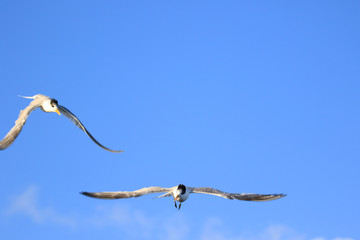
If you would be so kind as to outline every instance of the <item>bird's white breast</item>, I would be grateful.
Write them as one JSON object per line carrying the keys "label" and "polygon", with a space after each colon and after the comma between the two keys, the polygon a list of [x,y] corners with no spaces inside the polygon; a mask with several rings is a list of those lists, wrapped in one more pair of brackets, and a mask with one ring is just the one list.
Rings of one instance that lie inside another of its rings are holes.
{"label": "bird's white breast", "polygon": [[43,111],[48,112],[55,112],[54,108],[55,107],[51,106],[51,101],[50,99],[46,99],[42,104],[41,107]]}
{"label": "bird's white breast", "polygon": [[185,193],[180,195],[179,198],[179,202],[183,202],[187,200],[190,194],[190,192],[188,188],[187,187]]}

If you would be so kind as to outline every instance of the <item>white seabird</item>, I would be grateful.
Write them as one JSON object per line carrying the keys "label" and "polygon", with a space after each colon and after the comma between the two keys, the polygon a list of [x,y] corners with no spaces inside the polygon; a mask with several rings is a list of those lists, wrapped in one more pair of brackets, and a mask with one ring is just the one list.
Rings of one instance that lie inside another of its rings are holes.
{"label": "white seabird", "polygon": [[15,122],[15,125],[0,142],[0,150],[3,150],[9,147],[15,140],[20,133],[30,114],[34,110],[39,107],[45,112],[55,112],[61,115],[61,113],[66,117],[70,119],[73,123],[87,134],[97,145],[106,150],[112,152],[121,152],[123,151],[109,149],[98,142],[90,133],[75,115],[69,110],[63,106],[59,105],[58,104],[57,100],[41,94],[38,94],[31,97],[25,97],[23,98],[34,99],[30,103],[25,109],[20,111],[20,114],[18,118]]}
{"label": "white seabird", "polygon": [[192,187],[188,187],[182,184],[169,188],[157,187],[149,187],[140,189],[135,191],[101,192],[81,192],[83,195],[95,198],[104,199],[119,199],[126,198],[139,197],[143,195],[155,193],[160,193],[167,192],[162,195],[154,198],[167,197],[173,196],[174,201],[176,209],[177,207],[176,202],[179,202],[179,210],[182,202],[186,201],[191,193],[200,193],[213,195],[221,197],[232,200],[234,199],[238,200],[253,201],[266,201],[278,199],[287,195],[285,194],[263,194],[241,193],[229,193],[221,191],[217,189],[206,187],[197,187],[199,188]]}

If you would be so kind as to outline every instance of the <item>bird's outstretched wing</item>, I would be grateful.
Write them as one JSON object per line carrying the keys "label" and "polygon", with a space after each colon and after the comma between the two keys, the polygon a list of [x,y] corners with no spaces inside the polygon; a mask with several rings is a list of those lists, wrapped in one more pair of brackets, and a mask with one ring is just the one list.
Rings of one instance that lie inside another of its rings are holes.
{"label": "bird's outstretched wing", "polygon": [[31,112],[41,105],[41,103],[40,99],[35,98],[31,98],[35,100],[30,102],[30,104],[23,110],[21,110],[18,118],[15,122],[15,125],[0,142],[0,150],[3,150],[9,147],[15,140],[22,130],[22,129],[26,122]]}
{"label": "bird's outstretched wing", "polygon": [[113,150],[106,147],[99,143],[90,133],[76,116],[69,110],[63,106],[59,105],[58,104],[58,108],[61,113],[66,117],[70,119],[73,123],[87,134],[97,145],[106,150],[112,152],[124,152],[121,150]]}
{"label": "bird's outstretched wing", "polygon": [[126,198],[139,197],[143,195],[155,193],[168,192],[172,190],[172,188],[154,187],[146,187],[148,188],[143,188],[138,190],[129,192],[125,191],[113,192],[81,192],[83,195],[95,198],[104,199],[119,199]]}
{"label": "bird's outstretched wing", "polygon": [[221,191],[217,189],[206,187],[201,187],[199,188],[189,188],[192,193],[197,193],[208,194],[217,196],[232,200],[234,199],[238,200],[253,201],[266,201],[278,199],[287,195],[283,194],[262,194],[242,193],[229,193]]}

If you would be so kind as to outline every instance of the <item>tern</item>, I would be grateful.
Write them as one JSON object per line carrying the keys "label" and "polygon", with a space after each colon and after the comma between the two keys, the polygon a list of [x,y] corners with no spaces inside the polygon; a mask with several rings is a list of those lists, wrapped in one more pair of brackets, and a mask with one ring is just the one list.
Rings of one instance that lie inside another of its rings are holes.
{"label": "tern", "polygon": [[287,195],[285,194],[263,194],[241,193],[229,193],[221,191],[220,190],[208,187],[188,187],[182,184],[169,188],[157,187],[150,187],[144,188],[134,191],[102,192],[81,192],[81,194],[94,198],[105,199],[119,199],[126,198],[139,197],[143,195],[155,193],[161,193],[166,192],[166,193],[154,198],[167,197],[172,196],[175,204],[175,208],[177,208],[177,202],[179,202],[178,210],[180,210],[182,202],[186,201],[191,193],[197,193],[208,194],[217,196],[232,200],[234,199],[238,200],[253,201],[266,201],[278,199]]}
{"label": "tern", "polygon": [[38,94],[30,97],[19,96],[29,99],[34,99],[30,103],[25,109],[20,111],[20,114],[18,118],[15,122],[15,125],[0,142],[0,150],[3,150],[9,147],[15,140],[20,133],[27,120],[27,119],[32,111],[39,107],[45,112],[55,112],[60,115],[62,114],[66,117],[70,119],[74,124],[87,134],[97,145],[106,150],[112,152],[121,152],[123,151],[113,150],[108,148],[99,143],[90,133],[75,115],[69,110],[63,106],[59,105],[58,104],[57,100],[41,94]]}

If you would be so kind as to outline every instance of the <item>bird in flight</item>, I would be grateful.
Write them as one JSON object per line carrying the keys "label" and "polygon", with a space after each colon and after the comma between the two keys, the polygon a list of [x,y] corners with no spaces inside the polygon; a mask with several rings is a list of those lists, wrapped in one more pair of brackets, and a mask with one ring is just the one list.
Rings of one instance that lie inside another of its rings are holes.
{"label": "bird in flight", "polygon": [[83,195],[95,198],[104,199],[119,199],[126,198],[139,197],[143,195],[155,193],[166,193],[154,198],[167,197],[172,196],[175,204],[175,208],[177,208],[177,202],[179,202],[179,206],[178,209],[180,210],[182,202],[186,201],[191,193],[197,193],[208,194],[217,196],[232,200],[234,199],[238,200],[253,201],[266,201],[278,199],[282,197],[286,196],[286,194],[263,194],[241,193],[229,193],[221,191],[217,189],[206,187],[200,187],[196,188],[192,187],[188,187],[182,184],[169,188],[157,187],[149,187],[140,189],[135,191],[101,192],[81,192]]}
{"label": "bird in flight", "polygon": [[27,119],[32,111],[39,107],[45,112],[55,112],[60,115],[62,114],[66,117],[70,119],[74,124],[87,134],[97,145],[106,150],[112,152],[121,152],[123,151],[109,149],[98,142],[90,133],[75,115],[69,110],[63,106],[59,105],[58,104],[57,100],[41,94],[36,95],[31,97],[23,97],[29,99],[34,99],[30,103],[25,109],[20,111],[20,114],[18,118],[15,122],[15,125],[0,142],[0,150],[3,150],[9,147],[15,140],[20,133],[27,120]]}

